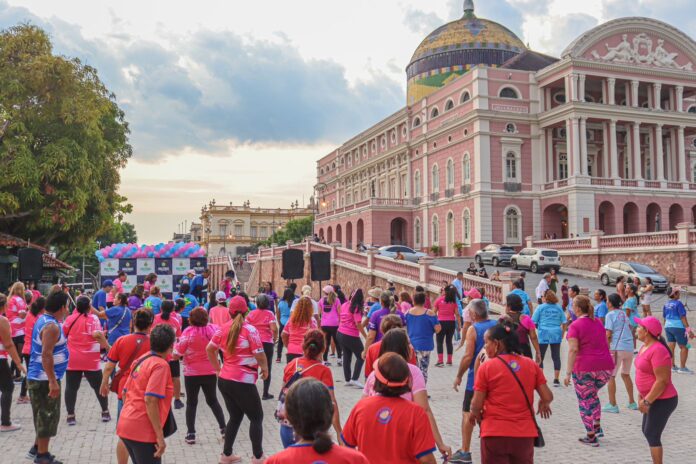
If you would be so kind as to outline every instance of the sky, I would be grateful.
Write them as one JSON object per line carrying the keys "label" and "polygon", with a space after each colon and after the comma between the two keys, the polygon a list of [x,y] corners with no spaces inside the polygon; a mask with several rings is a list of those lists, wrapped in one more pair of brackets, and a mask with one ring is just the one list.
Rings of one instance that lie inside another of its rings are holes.
{"label": "sky", "polygon": [[[134,155],[122,173],[121,192],[135,208],[127,220],[134,223],[141,243],[157,243],[169,240],[183,222],[199,221],[201,207],[213,199],[219,204],[251,202],[252,206],[287,207],[296,200],[306,203],[312,193],[316,161],[346,140],[405,106],[405,67],[420,41],[437,26],[461,17],[463,0],[284,0],[198,0],[194,2],[177,0],[0,0],[0,29],[20,23],[36,24],[49,32],[56,53],[77,58],[97,69],[102,80],[115,95],[129,122]],[[693,0],[572,0],[476,0],[476,15],[505,24],[534,50],[557,56],[578,35],[602,22],[622,16],[646,16],[665,21],[688,33],[696,29]]]}

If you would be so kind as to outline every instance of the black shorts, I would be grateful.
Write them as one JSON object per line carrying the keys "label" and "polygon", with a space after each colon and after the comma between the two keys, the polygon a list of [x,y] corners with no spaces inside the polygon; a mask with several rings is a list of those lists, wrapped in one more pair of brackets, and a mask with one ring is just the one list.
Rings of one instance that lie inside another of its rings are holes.
{"label": "black shorts", "polygon": [[173,361],[169,361],[169,365],[172,378],[178,378],[181,376],[180,373],[180,362],[177,360]]}
{"label": "black shorts", "polygon": [[474,391],[472,390],[466,390],[463,402],[463,411],[466,412],[470,412],[472,399],[473,399]]}

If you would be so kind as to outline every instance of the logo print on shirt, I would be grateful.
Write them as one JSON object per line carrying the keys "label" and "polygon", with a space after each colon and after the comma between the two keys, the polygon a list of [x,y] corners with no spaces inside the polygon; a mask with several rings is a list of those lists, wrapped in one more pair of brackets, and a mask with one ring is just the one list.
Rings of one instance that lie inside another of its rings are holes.
{"label": "logo print on shirt", "polygon": [[388,424],[391,421],[392,417],[392,411],[390,408],[386,407],[381,409],[377,412],[377,418],[378,422],[384,425]]}
{"label": "logo print on shirt", "polygon": [[510,362],[509,365],[512,369],[514,372],[518,372],[521,368],[520,364],[516,361],[515,362],[514,360]]}

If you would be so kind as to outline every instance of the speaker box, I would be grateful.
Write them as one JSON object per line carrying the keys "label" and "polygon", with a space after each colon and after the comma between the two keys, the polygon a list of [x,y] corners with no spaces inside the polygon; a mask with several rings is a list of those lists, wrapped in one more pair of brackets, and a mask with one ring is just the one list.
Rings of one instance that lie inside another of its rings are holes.
{"label": "speaker box", "polygon": [[33,248],[22,248],[18,250],[19,272],[19,280],[24,281],[38,281],[41,279],[43,270],[43,258],[42,260],[43,251]]}
{"label": "speaker box", "polygon": [[296,249],[288,249],[283,251],[282,258],[282,268],[281,277],[288,280],[299,279],[304,278],[304,255],[302,250]]}
{"label": "speaker box", "polygon": [[310,253],[311,271],[311,281],[330,281],[331,279],[330,252],[326,251],[314,251]]}

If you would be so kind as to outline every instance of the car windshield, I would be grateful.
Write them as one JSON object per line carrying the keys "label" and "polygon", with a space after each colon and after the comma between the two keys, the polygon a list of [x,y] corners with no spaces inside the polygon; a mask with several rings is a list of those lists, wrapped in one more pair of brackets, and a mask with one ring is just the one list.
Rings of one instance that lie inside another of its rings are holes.
{"label": "car windshield", "polygon": [[648,266],[640,264],[634,263],[632,263],[631,266],[633,270],[639,273],[648,274],[657,274],[657,272],[653,269]]}
{"label": "car windshield", "polygon": [[558,256],[558,252],[554,250],[545,250],[541,252],[542,255],[548,257],[556,257]]}
{"label": "car windshield", "polygon": [[499,250],[499,251],[504,252],[514,252],[514,248],[506,246],[501,246]]}

